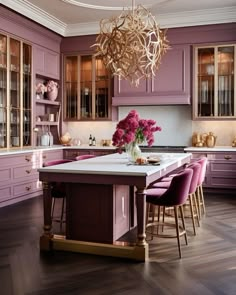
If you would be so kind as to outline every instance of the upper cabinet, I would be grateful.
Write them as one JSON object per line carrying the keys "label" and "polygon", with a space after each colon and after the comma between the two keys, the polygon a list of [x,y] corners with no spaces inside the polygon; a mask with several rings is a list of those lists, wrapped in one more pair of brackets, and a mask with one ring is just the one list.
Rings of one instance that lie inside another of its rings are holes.
{"label": "upper cabinet", "polygon": [[60,54],[51,50],[45,48],[37,45],[34,45],[33,50],[34,70],[35,73],[42,76],[56,79],[60,80]]}
{"label": "upper cabinet", "polygon": [[25,147],[32,145],[32,106],[31,97],[32,91],[31,87],[32,83],[32,49],[30,45],[11,37],[0,34],[0,148]]}
{"label": "upper cabinet", "polygon": [[85,120],[111,120],[111,80],[107,70],[106,69],[103,64],[101,58],[91,54],[89,55],[68,55],[64,57],[64,120],[68,121]]}
{"label": "upper cabinet", "polygon": [[161,64],[155,76],[148,79],[144,79],[140,81],[140,85],[137,87],[130,85],[129,81],[122,80],[117,77],[115,79],[114,92],[114,96],[112,100],[112,105],[169,105],[190,104],[190,45],[171,45],[171,49],[162,57]]}
{"label": "upper cabinet", "polygon": [[204,120],[205,119],[235,119],[236,115],[235,85],[236,82],[235,77],[235,55],[236,45],[230,45],[206,46],[198,46],[194,48],[194,80],[193,89],[194,93],[193,100],[193,109],[194,119]]}

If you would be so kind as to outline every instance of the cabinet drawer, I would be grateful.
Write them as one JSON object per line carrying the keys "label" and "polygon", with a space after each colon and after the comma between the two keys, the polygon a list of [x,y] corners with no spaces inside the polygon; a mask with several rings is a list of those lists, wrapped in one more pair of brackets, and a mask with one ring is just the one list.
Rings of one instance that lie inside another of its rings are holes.
{"label": "cabinet drawer", "polygon": [[224,174],[228,173],[234,175],[236,175],[236,162],[224,161],[225,162],[212,161],[214,162],[210,162],[210,172],[213,174],[219,173]]}
{"label": "cabinet drawer", "polygon": [[31,153],[23,153],[25,154],[6,156],[8,157],[2,156],[1,159],[1,166],[13,166],[13,167],[18,165],[30,163],[34,163],[33,164],[39,161],[40,157],[40,153],[38,150],[37,152]]}
{"label": "cabinet drawer", "polygon": [[229,162],[231,161],[236,163],[236,153],[217,153],[215,154],[208,154],[208,159],[212,161],[212,160],[221,161],[225,161]]}
{"label": "cabinet drawer", "polygon": [[55,150],[53,151],[47,151],[43,152],[41,160],[43,162],[45,161],[49,161],[59,159],[63,159],[63,151],[61,150]]}
{"label": "cabinet drawer", "polygon": [[227,175],[225,178],[224,175],[211,175],[209,178],[209,187],[219,188],[234,189],[236,188],[236,175],[234,176]]}
{"label": "cabinet drawer", "polygon": [[39,168],[39,164],[33,164],[35,165],[30,165],[15,167],[13,169],[13,179],[16,180],[20,178],[29,177],[34,176],[38,174],[37,169]]}
{"label": "cabinet drawer", "polygon": [[9,167],[5,167],[7,168],[1,168],[0,171],[0,187],[3,183],[3,185],[6,185],[6,183],[11,181],[11,168]]}
{"label": "cabinet drawer", "polygon": [[0,190],[0,203],[2,202],[10,199],[12,194],[12,190],[11,186],[6,186],[8,187],[1,187]]}
{"label": "cabinet drawer", "polygon": [[13,185],[13,197],[17,197],[23,195],[29,194],[33,192],[35,192],[42,189],[42,185],[40,181],[37,179],[36,179],[26,182]]}

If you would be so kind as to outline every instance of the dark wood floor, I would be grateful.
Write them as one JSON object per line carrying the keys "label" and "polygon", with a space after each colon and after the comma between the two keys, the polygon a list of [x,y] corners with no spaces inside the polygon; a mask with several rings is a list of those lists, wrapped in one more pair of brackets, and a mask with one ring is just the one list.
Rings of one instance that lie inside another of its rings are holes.
{"label": "dark wood floor", "polygon": [[156,239],[150,243],[150,260],[144,264],[120,259],[74,253],[58,252],[43,255],[39,250],[39,237],[42,232],[42,196],[0,209],[0,295],[59,295],[63,294],[72,295],[106,294],[139,295],[157,295],[181,294],[200,295],[236,295],[236,196],[212,195],[206,195],[207,215],[202,221],[196,237],[191,234],[191,227],[189,223],[189,246],[182,245],[183,259],[179,259],[175,239]]}

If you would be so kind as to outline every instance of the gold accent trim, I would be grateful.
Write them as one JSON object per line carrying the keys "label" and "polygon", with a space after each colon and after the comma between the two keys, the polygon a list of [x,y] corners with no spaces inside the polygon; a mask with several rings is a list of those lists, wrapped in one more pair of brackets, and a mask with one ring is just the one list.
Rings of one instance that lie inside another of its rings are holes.
{"label": "gold accent trim", "polygon": [[[111,244],[107,244],[88,242],[71,240],[67,240],[64,236],[54,235],[51,239],[51,249],[56,250],[69,251],[82,253],[89,254],[107,256],[126,258],[135,260],[140,261],[146,261],[148,258],[149,248],[148,244],[144,245],[143,247],[126,243],[118,242]],[[40,249],[45,251],[45,243],[40,244]],[[45,242],[45,238],[44,240],[42,236],[42,241]],[[41,248],[41,244],[43,248]]]}

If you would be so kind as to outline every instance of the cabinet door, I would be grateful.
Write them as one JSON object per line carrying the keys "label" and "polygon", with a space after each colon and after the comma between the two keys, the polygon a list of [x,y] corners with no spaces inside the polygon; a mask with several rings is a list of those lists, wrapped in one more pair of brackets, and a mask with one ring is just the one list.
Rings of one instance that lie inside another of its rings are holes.
{"label": "cabinet door", "polygon": [[73,120],[111,120],[111,79],[100,58],[93,55],[75,55],[73,56],[65,56],[64,63],[64,95],[65,99],[64,110],[64,120],[70,121]]}
{"label": "cabinet door", "polygon": [[35,73],[46,77],[58,79],[60,78],[60,66],[59,68],[60,62],[60,57],[59,53],[52,51],[42,47],[34,45],[34,53],[33,58]]}
{"label": "cabinet door", "polygon": [[31,62],[32,58],[31,51],[31,46],[21,41],[8,36],[0,35],[0,148],[5,148],[30,146],[32,143],[31,136],[32,132],[31,119],[32,115],[31,114],[32,104],[31,106],[32,92],[31,86],[32,84],[32,67]]}
{"label": "cabinet door", "polygon": [[235,45],[224,45],[220,46],[214,46],[196,47],[194,54],[195,58],[194,69],[194,82],[193,86],[194,92],[194,105],[193,113],[195,119],[228,119],[236,117],[235,88],[234,62],[235,60]]}
{"label": "cabinet door", "polygon": [[5,36],[0,34],[0,148],[6,148],[7,146],[7,103],[6,99],[7,95],[7,37]]}
{"label": "cabinet door", "polygon": [[190,45],[173,45],[162,58],[161,63],[157,71],[155,76],[148,79],[141,79],[138,87],[131,85],[128,81],[122,80],[115,76],[114,95],[112,101],[112,105],[157,105],[190,104]]}
{"label": "cabinet door", "polygon": [[22,110],[23,114],[23,121],[22,119],[23,128],[22,132],[23,136],[22,141],[23,139],[22,145],[24,146],[28,146],[32,145],[32,136],[31,138],[32,122],[31,118],[32,116],[32,63],[32,47],[27,44],[23,44],[23,88],[22,86],[23,92]]}
{"label": "cabinet door", "polygon": [[10,38],[10,63],[9,74],[10,78],[9,93],[10,118],[10,146],[14,147],[18,147],[21,145],[20,140],[20,126],[21,118],[20,85],[20,74],[21,70],[20,55],[20,45],[21,47],[20,41]]}

